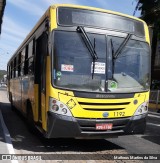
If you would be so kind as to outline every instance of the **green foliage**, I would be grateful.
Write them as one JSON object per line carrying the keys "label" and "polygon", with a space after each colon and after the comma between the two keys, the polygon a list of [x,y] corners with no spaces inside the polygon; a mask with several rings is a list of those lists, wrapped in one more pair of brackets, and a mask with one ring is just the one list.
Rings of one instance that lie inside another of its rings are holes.
{"label": "green foliage", "polygon": [[137,5],[136,10],[140,10],[141,11],[141,15],[142,19],[146,21],[149,24],[153,24],[156,22],[154,21],[160,20],[160,0],[137,0],[138,4]]}
{"label": "green foliage", "polygon": [[151,67],[151,71],[152,77],[150,78],[154,79],[158,77],[155,76],[155,70],[154,72],[155,66],[156,55],[157,43],[157,37],[160,41],[160,0],[135,0],[137,1],[137,5],[135,11],[138,10],[142,11],[141,12],[141,19],[142,19],[147,22],[147,24],[152,26],[153,32],[152,38],[152,42],[151,49],[152,47]]}
{"label": "green foliage", "polygon": [[158,39],[159,41],[160,39],[160,0],[137,0],[138,3],[137,4],[136,10],[140,10],[141,12],[141,18],[147,22],[147,24],[152,25],[154,27],[154,31],[156,31]]}

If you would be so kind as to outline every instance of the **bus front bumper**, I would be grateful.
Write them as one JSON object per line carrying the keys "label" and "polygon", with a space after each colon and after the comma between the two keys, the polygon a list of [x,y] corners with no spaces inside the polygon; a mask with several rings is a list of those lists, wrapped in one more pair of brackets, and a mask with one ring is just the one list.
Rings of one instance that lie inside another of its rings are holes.
{"label": "bus front bumper", "polygon": [[[146,118],[147,114],[143,115],[140,117],[135,117],[112,119],[83,119],[66,116],[61,115],[50,112],[48,112],[48,129],[46,134],[46,138],[78,138],[99,139],[103,138],[116,137],[122,135],[139,134],[143,134],[145,130],[146,124]],[[112,130],[96,130],[96,124],[109,124],[107,123],[112,123],[113,125]]]}

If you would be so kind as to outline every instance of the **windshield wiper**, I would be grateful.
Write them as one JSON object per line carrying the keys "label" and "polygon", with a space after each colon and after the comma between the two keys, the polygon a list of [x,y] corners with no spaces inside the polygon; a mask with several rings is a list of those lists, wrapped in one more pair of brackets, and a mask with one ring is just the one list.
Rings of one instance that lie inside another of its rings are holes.
{"label": "windshield wiper", "polygon": [[83,40],[84,40],[85,44],[89,51],[93,60],[92,76],[92,80],[93,79],[95,68],[95,62],[98,58],[97,54],[95,50],[95,38],[94,41],[94,47],[92,44],[85,30],[82,26],[78,26],[76,30],[78,30],[76,31],[83,34],[81,35]]}
{"label": "windshield wiper", "polygon": [[132,35],[133,34],[128,34],[124,41],[123,41],[115,53],[113,57],[114,57],[114,60],[117,59],[117,58],[122,51],[123,50],[130,39]]}
{"label": "windshield wiper", "polygon": [[121,53],[122,51],[123,50],[130,39],[132,35],[133,34],[128,34],[126,38],[124,40],[119,47],[115,53],[115,51],[112,38],[108,41],[110,41],[110,45],[111,51],[112,57],[111,55],[112,61],[111,60],[112,63],[112,77],[110,78],[114,79],[113,74],[114,76],[115,66],[115,61]]}
{"label": "windshield wiper", "polygon": [[112,61],[111,60],[112,64],[112,78],[113,80],[114,71],[114,66],[115,68],[114,64],[115,66],[114,58],[115,54],[115,50],[113,45],[113,41],[114,40],[110,39],[111,49],[111,53],[112,57],[111,55]]}

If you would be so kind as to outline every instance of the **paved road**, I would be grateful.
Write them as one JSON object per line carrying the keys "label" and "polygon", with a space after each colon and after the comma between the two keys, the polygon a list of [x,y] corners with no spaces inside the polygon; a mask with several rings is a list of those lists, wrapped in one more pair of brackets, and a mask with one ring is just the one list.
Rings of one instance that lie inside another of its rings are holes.
{"label": "paved road", "polygon": [[119,137],[116,139],[110,139],[111,142],[115,143],[120,146],[126,149],[129,153],[142,154],[160,154],[160,116],[155,115],[153,114],[149,114],[147,118],[147,124],[146,131],[144,135],[130,136],[125,136]]}
{"label": "paved road", "polygon": [[[129,136],[122,136],[118,138],[114,138],[105,140],[86,140],[64,139],[53,139],[49,140],[42,138],[40,134],[33,134],[28,131],[27,126],[24,119],[16,112],[11,111],[10,104],[8,101],[5,90],[0,90],[0,100],[1,102],[0,107],[7,127],[10,133],[14,149],[16,154],[58,154],[84,154],[85,157],[88,154],[128,154],[126,153],[133,154],[160,154],[160,117],[152,117],[155,115],[149,115],[147,122],[147,127],[145,135]],[[89,161],[92,162],[107,162],[99,158],[97,158],[101,160],[95,161]],[[137,160],[136,161],[126,161],[128,162],[143,162]],[[118,162],[127,162],[120,160],[115,160]],[[90,162],[84,160],[80,162]],[[66,162],[75,162],[70,160]],[[47,156],[49,160],[51,156]],[[109,161],[110,162],[115,162],[116,161]],[[98,156],[101,157],[101,155]]]}

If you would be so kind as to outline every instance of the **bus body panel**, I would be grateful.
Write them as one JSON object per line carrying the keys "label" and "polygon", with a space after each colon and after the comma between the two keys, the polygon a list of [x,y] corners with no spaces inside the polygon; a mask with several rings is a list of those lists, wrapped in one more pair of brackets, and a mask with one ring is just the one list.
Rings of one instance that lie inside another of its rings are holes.
{"label": "bus body panel", "polygon": [[[50,112],[48,112],[48,127],[47,131],[48,131],[45,136],[48,138],[77,138],[82,139],[80,138],[91,139],[100,139],[104,138],[117,137],[121,135],[141,134],[143,134],[145,130],[146,124],[146,117],[142,117],[141,119],[134,120],[131,118],[118,118],[113,120],[113,119],[84,119],[79,119],[77,118],[54,114]],[[105,130],[99,131],[95,129],[96,124],[113,124],[114,127],[110,130]]]}
{"label": "bus body panel", "polygon": [[[134,98],[130,98],[126,99],[127,98],[117,99],[97,99],[83,98],[75,97],[73,92],[70,92],[66,91],[66,92],[59,90],[57,90],[51,87],[51,92],[50,97],[54,97],[56,99],[62,102],[70,108],[72,108],[69,110],[71,110],[73,117],[82,118],[104,118],[103,115],[104,112],[108,112],[109,113],[109,117],[106,118],[113,118],[128,117],[133,116],[133,115],[135,111],[138,107],[140,105],[144,102],[147,101],[149,101],[149,92],[143,93],[138,93],[134,95]],[[73,108],[73,104],[68,102],[72,99],[74,101],[75,105]],[[135,106],[134,101],[135,100],[139,101],[138,102]],[[124,105],[118,105],[119,103],[123,104],[124,102]],[[86,105],[84,104],[81,105],[80,103],[86,103]],[[55,96],[55,94],[58,94],[58,96]]]}

